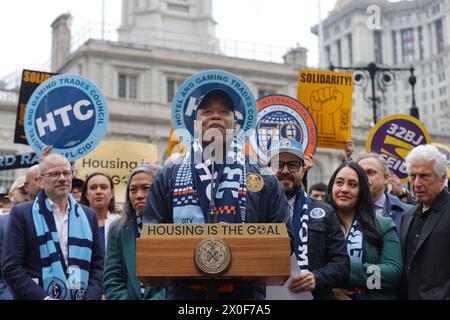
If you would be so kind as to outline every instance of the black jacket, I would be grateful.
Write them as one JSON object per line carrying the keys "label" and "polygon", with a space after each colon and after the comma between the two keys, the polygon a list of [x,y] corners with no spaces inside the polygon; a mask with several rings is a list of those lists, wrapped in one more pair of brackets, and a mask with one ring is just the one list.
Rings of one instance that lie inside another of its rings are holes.
{"label": "black jacket", "polygon": [[316,288],[312,293],[315,299],[335,299],[330,289],[341,286],[348,281],[350,269],[350,261],[347,252],[346,242],[338,219],[335,211],[330,205],[323,202],[312,199],[312,207],[310,212],[317,208],[319,208],[325,211],[325,215],[320,218],[315,218],[311,213],[308,221],[308,254],[309,270],[314,273],[316,282]]}
{"label": "black jacket", "polygon": [[406,258],[406,253],[408,234],[414,217],[423,206],[417,205],[406,214],[403,220],[400,237],[404,262],[404,267],[402,281],[402,297],[413,300],[424,299],[430,299],[437,300],[450,299],[450,260],[448,256],[450,252],[450,194],[444,189],[437,197],[432,205],[431,210],[422,230],[416,249],[413,253],[411,260],[408,265]]}

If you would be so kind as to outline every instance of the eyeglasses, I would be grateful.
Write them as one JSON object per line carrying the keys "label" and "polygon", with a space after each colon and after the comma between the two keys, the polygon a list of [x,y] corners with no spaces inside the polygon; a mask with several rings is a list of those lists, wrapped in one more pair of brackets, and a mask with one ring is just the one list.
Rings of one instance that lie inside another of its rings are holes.
{"label": "eyeglasses", "polygon": [[294,173],[298,172],[303,166],[301,162],[297,161],[284,162],[278,161],[280,162],[275,162],[271,163],[271,167],[274,172],[280,172],[285,168],[283,167],[287,166],[289,172]]}
{"label": "eyeglasses", "polygon": [[66,171],[55,171],[43,173],[42,172],[41,176],[49,176],[51,178],[58,178],[62,175],[61,174],[65,177],[63,178],[67,178],[71,176],[72,176],[73,172],[69,170],[64,170]]}

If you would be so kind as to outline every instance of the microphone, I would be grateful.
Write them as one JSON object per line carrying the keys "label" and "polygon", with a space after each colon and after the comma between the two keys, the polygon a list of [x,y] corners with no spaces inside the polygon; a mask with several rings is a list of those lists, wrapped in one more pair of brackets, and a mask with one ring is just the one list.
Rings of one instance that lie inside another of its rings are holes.
{"label": "microphone", "polygon": [[208,212],[208,223],[217,223],[217,216],[215,208],[214,194],[215,184],[214,173],[215,167],[214,169],[215,164],[214,159],[212,159],[211,168],[211,185],[210,202]]}
{"label": "microphone", "polygon": [[[208,212],[208,223],[217,223],[217,216],[215,208],[214,194],[215,184],[214,174],[215,170],[215,163],[214,158],[212,158],[211,169],[211,193],[210,202]],[[219,280],[212,278],[207,283],[206,296],[208,300],[217,300],[219,297]]]}

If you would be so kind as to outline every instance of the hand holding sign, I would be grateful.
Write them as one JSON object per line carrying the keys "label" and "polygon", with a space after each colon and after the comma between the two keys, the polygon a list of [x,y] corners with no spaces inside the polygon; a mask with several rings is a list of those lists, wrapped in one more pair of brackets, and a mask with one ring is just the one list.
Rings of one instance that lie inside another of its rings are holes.
{"label": "hand holding sign", "polygon": [[352,140],[348,140],[347,142],[346,140],[345,149],[344,147],[345,158],[344,156],[345,161],[348,161],[352,159],[352,157],[354,150],[354,142]]}
{"label": "hand holding sign", "polygon": [[40,156],[39,161],[43,161],[44,158],[49,155],[51,151],[53,148],[53,146],[48,146],[46,147],[45,147],[41,155]]}
{"label": "hand holding sign", "polygon": [[304,156],[305,158],[304,172],[306,173],[307,172],[314,166],[314,157],[311,153],[311,155],[306,155]]}
{"label": "hand holding sign", "polygon": [[399,196],[403,193],[403,188],[402,183],[399,177],[396,175],[392,173],[391,173],[388,178],[388,183],[392,186],[392,190],[394,195]]}

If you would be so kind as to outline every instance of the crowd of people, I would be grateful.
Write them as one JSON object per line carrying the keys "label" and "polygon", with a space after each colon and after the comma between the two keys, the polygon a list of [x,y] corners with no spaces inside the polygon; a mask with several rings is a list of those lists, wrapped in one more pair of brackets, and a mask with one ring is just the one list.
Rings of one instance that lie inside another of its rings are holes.
{"label": "crowd of people", "polygon": [[[30,168],[25,176],[16,180],[10,189],[11,213],[0,215],[0,240],[1,262],[0,299],[72,300],[91,299],[178,299],[208,299],[207,286],[175,281],[166,287],[147,286],[136,275],[136,241],[140,236],[143,223],[181,223],[187,219],[192,223],[285,223],[291,240],[295,271],[285,287],[267,287],[260,284],[221,281],[217,288],[217,299],[285,299],[284,289],[293,293],[310,292],[314,299],[362,300],[377,299],[450,299],[450,260],[447,256],[450,248],[450,197],[446,185],[448,168],[447,159],[432,145],[418,146],[409,153],[406,159],[411,191],[405,189],[398,178],[390,174],[386,161],[379,154],[362,154],[352,160],[353,143],[348,143],[344,160],[335,170],[327,184],[318,183],[306,189],[305,176],[314,159],[306,156],[300,143],[287,139],[281,139],[270,147],[267,165],[251,162],[239,143],[227,134],[236,130],[236,120],[232,100],[221,91],[213,90],[203,98],[196,111],[196,131],[205,133],[212,128],[218,133],[212,141],[227,150],[220,156],[204,153],[211,141],[196,139],[187,153],[173,158],[163,168],[148,163],[134,169],[128,177],[125,204],[119,209],[114,200],[114,186],[108,174],[100,172],[90,174],[84,181],[74,176],[70,162],[60,154],[45,154],[38,165]],[[262,182],[256,188],[247,184],[248,177]]]}

